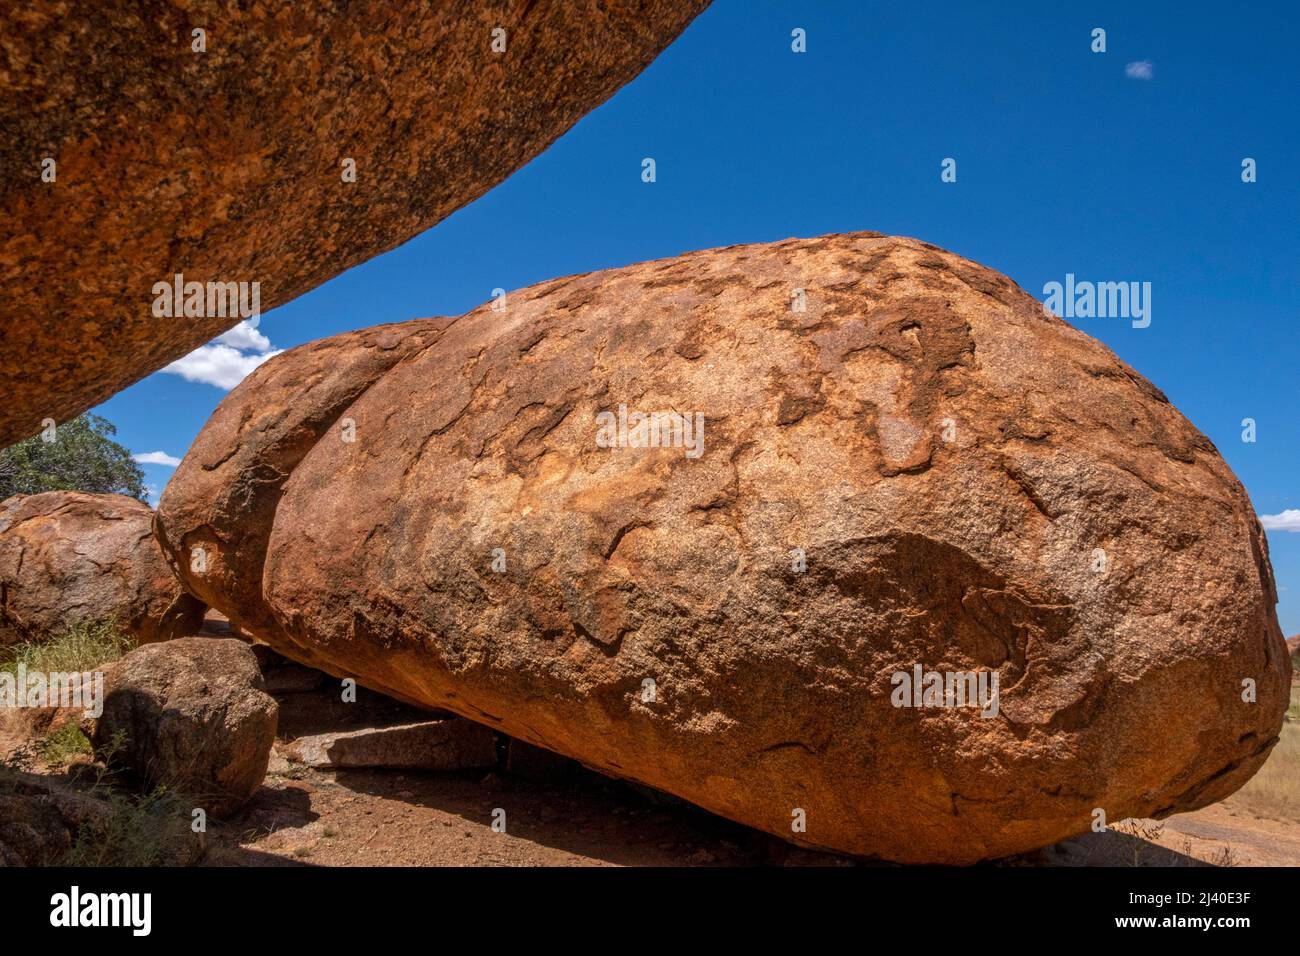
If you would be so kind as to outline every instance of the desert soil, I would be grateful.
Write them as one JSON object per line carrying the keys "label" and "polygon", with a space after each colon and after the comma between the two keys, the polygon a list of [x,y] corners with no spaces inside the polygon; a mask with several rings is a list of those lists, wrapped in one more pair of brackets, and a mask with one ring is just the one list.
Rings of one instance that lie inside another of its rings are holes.
{"label": "desert soil", "polygon": [[[557,779],[528,779],[498,771],[429,772],[370,770],[319,771],[291,763],[281,754],[289,739],[323,730],[410,720],[413,712],[401,705],[375,696],[352,705],[328,704],[332,693],[281,695],[280,737],[264,787],[237,819],[214,825],[208,861],[215,865],[630,866],[856,865],[857,861],[795,847],[773,837],[709,814],[674,798],[595,774],[574,764]],[[1127,821],[1106,833],[1087,835],[1004,862],[1009,865],[1058,866],[1300,866],[1300,821],[1262,819],[1229,800],[1163,821]],[[505,810],[504,832],[493,828],[494,810]]]}
{"label": "desert soil", "polygon": [[[680,804],[656,805],[650,798],[616,782],[545,783],[507,778],[497,773],[425,773],[373,771],[320,772],[292,766],[273,773],[239,820],[217,826],[215,836],[221,845],[208,855],[216,865],[615,866],[853,865],[856,861],[796,848],[774,838]],[[1300,866],[1300,823],[1259,819],[1239,810],[1229,800],[1193,813],[1177,815],[1160,824],[1145,820],[1145,838],[1119,831],[1082,837],[1006,863],[1013,865],[1193,866],[1197,865]],[[495,832],[491,824],[494,808],[506,810],[506,832]]]}

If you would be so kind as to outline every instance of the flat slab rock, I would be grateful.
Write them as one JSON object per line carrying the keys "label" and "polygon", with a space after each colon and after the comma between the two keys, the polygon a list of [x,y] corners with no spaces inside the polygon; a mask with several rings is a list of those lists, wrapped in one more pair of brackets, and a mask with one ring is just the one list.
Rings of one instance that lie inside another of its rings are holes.
{"label": "flat slab rock", "polygon": [[[181,569],[198,546],[212,555],[204,574],[186,572],[186,587],[288,657],[398,698],[481,721],[504,733],[804,845],[905,862],[966,863],[1024,852],[1089,830],[1099,808],[1109,821],[1165,815],[1219,801],[1252,776],[1279,737],[1291,671],[1274,610],[1277,598],[1265,537],[1244,490],[1216,450],[1145,378],[999,274],[922,241],[863,233],[718,249],[548,282],[506,295],[506,307],[351,332],[293,349],[266,362],[223,400],[163,492],[157,527]],[[997,712],[897,699],[898,678],[915,672],[999,678]],[[671,426],[654,443],[629,430],[639,413]]]}
{"label": "flat slab rock", "polygon": [[281,748],[282,756],[316,769],[380,768],[397,769],[455,770],[493,767],[496,763],[496,735],[486,726],[460,718],[449,718],[418,723],[308,736],[295,740]]}

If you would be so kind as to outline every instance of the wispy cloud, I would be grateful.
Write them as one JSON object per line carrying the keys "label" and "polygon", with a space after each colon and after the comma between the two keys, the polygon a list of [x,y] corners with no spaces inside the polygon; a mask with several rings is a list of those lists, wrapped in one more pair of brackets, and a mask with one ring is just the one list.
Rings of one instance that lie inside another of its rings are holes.
{"label": "wispy cloud", "polygon": [[1300,509],[1287,509],[1275,515],[1260,515],[1260,521],[1263,527],[1267,530],[1287,531],[1300,533]]}
{"label": "wispy cloud", "polygon": [[1130,79],[1148,80],[1152,79],[1154,75],[1154,65],[1152,61],[1145,60],[1128,63],[1125,68],[1125,75]]}
{"label": "wispy cloud", "polygon": [[283,350],[272,348],[270,340],[246,320],[207,344],[163,368],[162,372],[179,375],[188,381],[208,384],[227,390],[231,389],[261,364]]}
{"label": "wispy cloud", "polygon": [[132,456],[137,463],[146,464],[162,465],[170,467],[176,467],[181,463],[181,459],[161,451],[154,451],[152,452],[140,453]]}

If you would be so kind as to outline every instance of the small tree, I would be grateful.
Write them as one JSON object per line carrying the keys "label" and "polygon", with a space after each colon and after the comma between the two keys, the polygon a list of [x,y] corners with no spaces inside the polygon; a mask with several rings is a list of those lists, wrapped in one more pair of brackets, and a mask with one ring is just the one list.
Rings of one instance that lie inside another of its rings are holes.
{"label": "small tree", "polygon": [[145,501],[144,474],[128,450],[108,437],[116,434],[116,428],[103,417],[87,413],[56,428],[54,441],[47,441],[39,434],[0,452],[0,500],[19,493],[37,493],[56,490],[72,490],[95,493],[120,493]]}

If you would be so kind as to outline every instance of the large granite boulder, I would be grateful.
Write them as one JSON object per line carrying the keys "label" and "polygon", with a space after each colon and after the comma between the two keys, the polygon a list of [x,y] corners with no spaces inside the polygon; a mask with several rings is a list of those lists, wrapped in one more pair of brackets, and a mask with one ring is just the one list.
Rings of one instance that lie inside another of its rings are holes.
{"label": "large granite boulder", "polygon": [[238,322],[213,299],[202,315],[154,314],[156,282],[260,283],[260,310],[267,310],[420,233],[504,180],[645,68],[707,5],[708,0],[534,0],[496,4],[469,0],[365,5],[276,0],[243,5],[209,0],[144,5],[118,0],[69,6],[42,2],[0,5],[0,213],[0,298],[5,304],[0,350],[0,448],[40,431],[43,418],[65,420],[215,337]]}
{"label": "large granite boulder", "polygon": [[[287,656],[407,700],[450,711],[802,844],[907,862],[967,863],[1047,845],[1106,821],[1187,811],[1229,795],[1256,771],[1278,737],[1290,677],[1264,536],[1244,491],[1212,445],[1153,386],[1099,343],[1055,317],[1005,277],[923,242],[864,233],[713,250],[545,283],[507,296],[507,307],[339,336],[276,356],[226,397],[166,487],[157,531],[193,591]],[[933,693],[933,675],[952,683],[953,697]],[[961,706],[957,681],[984,702]]]}
{"label": "large granite boulder", "polygon": [[40,642],[75,622],[115,620],[122,631],[143,644],[197,632],[201,625],[205,605],[183,591],[152,534],[153,510],[138,500],[123,495],[56,491],[30,495],[15,495],[0,503],[0,647],[25,640]]}

